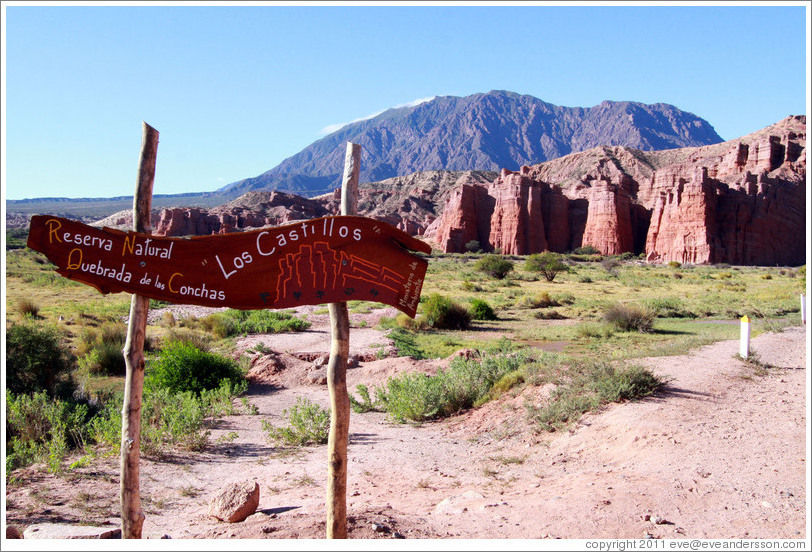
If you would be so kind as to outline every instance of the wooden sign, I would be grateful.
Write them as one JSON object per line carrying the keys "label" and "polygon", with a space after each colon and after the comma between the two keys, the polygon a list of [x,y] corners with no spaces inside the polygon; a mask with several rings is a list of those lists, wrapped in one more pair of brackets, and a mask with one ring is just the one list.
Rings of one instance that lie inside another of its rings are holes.
{"label": "wooden sign", "polygon": [[171,238],[90,226],[66,218],[38,215],[31,218],[28,246],[45,254],[65,277],[93,286],[103,293],[128,292],[175,303],[242,309],[280,309],[301,305],[360,300],[374,301],[390,305],[414,318],[428,262],[410,251],[431,253],[431,247],[390,225],[373,219],[355,216],[324,217],[289,225],[247,232],[186,238]]}

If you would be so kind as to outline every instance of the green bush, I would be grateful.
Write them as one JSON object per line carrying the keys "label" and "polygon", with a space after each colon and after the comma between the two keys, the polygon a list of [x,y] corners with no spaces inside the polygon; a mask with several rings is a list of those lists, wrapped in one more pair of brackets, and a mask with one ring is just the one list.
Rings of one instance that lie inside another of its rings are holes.
{"label": "green bush", "polygon": [[6,342],[6,389],[16,394],[44,391],[53,396],[70,396],[74,389],[74,384],[67,374],[72,366],[71,354],[60,343],[60,337],[55,327],[42,327],[32,323],[10,325],[7,329]]}
{"label": "green bush", "polygon": [[517,305],[522,308],[547,308],[560,305],[560,303],[552,298],[548,292],[541,292],[533,296],[523,296],[520,300]]}
{"label": "green bush", "polygon": [[278,428],[266,420],[262,420],[262,427],[267,433],[270,440],[280,442],[290,446],[299,446],[309,444],[322,444],[327,442],[329,433],[330,419],[330,410],[322,408],[305,397],[298,397],[295,405],[291,408],[283,411],[283,416],[287,418],[289,426]]}
{"label": "green bush", "polygon": [[653,323],[657,313],[646,307],[621,303],[615,303],[607,308],[604,313],[603,317],[605,321],[621,331],[627,331],[650,332],[653,328]]}
{"label": "green bush", "polygon": [[658,317],[669,318],[695,318],[696,314],[687,310],[684,305],[681,299],[676,297],[663,297],[651,299],[645,302],[646,307],[655,312]]}
{"label": "green bush", "polygon": [[[159,455],[174,446],[193,451],[200,451],[208,446],[210,432],[207,427],[213,420],[224,415],[235,414],[233,399],[247,389],[247,382],[243,380],[236,384],[224,379],[220,386],[211,390],[205,390],[199,394],[189,391],[174,393],[167,389],[145,384],[141,413],[141,452],[148,455]],[[121,439],[121,407],[124,395],[119,393],[104,401],[102,410],[88,423],[88,434],[94,442],[112,448],[119,448]]]}
{"label": "green bush", "polygon": [[190,343],[181,341],[170,341],[159,353],[154,361],[150,363],[145,380],[145,386],[151,386],[157,389],[166,389],[173,393],[180,393],[188,391],[199,395],[205,390],[211,390],[220,387],[224,379],[236,384],[240,383],[245,377],[235,361],[213,353],[200,350]]}
{"label": "green bush", "polygon": [[466,329],[470,326],[471,314],[466,308],[444,296],[435,293],[430,295],[423,304],[423,317],[429,327],[437,329]]}
{"label": "green bush", "polygon": [[167,331],[166,341],[183,341],[191,344],[202,351],[206,351],[210,350],[212,338],[210,334],[189,328],[173,327]]}
{"label": "green bush", "polygon": [[476,298],[472,298],[471,301],[471,317],[475,320],[496,320],[497,317],[492,307],[484,300]]}
{"label": "green bush", "polygon": [[45,461],[50,472],[60,472],[61,462],[70,450],[84,445],[86,436],[86,426],[90,413],[87,405],[76,401],[55,399],[43,391],[30,394],[15,394],[6,389],[6,472],[10,471],[38,461]]}
{"label": "green bush", "polygon": [[349,394],[349,398],[352,411],[358,413],[363,413],[373,411],[378,409],[377,403],[371,399],[368,387],[364,384],[358,384],[355,391],[359,394],[360,400],[356,399],[353,395]]}
{"label": "green bush", "polygon": [[233,309],[210,315],[202,320],[203,327],[219,338],[224,338],[242,334],[261,333],[298,332],[308,329],[311,324],[307,321],[284,311],[263,310],[252,310],[244,311]]}
{"label": "green bush", "polygon": [[127,327],[123,322],[106,322],[97,327],[83,327],[81,331],[77,346],[77,350],[80,355],[80,365],[91,374],[117,376],[126,375],[126,365],[122,351],[126,341]]}
{"label": "green bush", "polygon": [[591,245],[585,245],[587,246],[582,246],[575,249],[573,253],[577,255],[599,255],[600,251]]}
{"label": "green bush", "polygon": [[542,274],[548,282],[552,282],[558,274],[569,270],[569,267],[564,263],[563,258],[560,254],[552,252],[546,252],[541,254],[533,254],[529,256],[525,262],[525,270],[532,272],[537,272]]}
{"label": "green bush", "polygon": [[622,367],[618,368],[607,362],[577,363],[573,361],[563,366],[555,366],[558,381],[547,402],[541,405],[526,403],[527,414],[530,420],[536,423],[539,430],[552,432],[560,430],[579,419],[584,413],[598,408],[606,403],[634,400],[651,395],[665,383],[663,379],[653,375],[650,371],[639,366]]}
{"label": "green bush", "polygon": [[475,269],[497,279],[503,279],[514,269],[513,262],[500,255],[492,254],[488,254],[479,259],[475,265]]}
{"label": "green bush", "polygon": [[479,241],[477,240],[471,240],[465,244],[465,251],[475,253],[481,251],[481,245]]}
{"label": "green bush", "polygon": [[420,373],[410,373],[394,378],[390,378],[384,386],[375,389],[376,400],[373,405],[380,405],[396,422],[405,422],[406,420],[421,421],[448,416],[478,404],[487,397],[494,385],[506,375],[520,369],[528,360],[527,354],[522,351],[508,353],[493,353],[470,359],[459,357],[454,358],[447,369],[438,371],[436,375],[431,376]]}

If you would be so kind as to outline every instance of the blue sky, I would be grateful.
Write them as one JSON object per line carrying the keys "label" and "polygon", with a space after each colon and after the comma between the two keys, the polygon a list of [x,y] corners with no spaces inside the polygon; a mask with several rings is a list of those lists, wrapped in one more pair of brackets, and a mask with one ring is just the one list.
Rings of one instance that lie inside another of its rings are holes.
{"label": "blue sky", "polygon": [[724,139],[736,138],[808,109],[807,3],[757,6],[732,4],[676,6],[652,5],[555,6],[542,4],[496,5],[275,5],[217,6],[143,4],[135,7],[109,5],[39,6],[31,2],[4,2],[3,185],[6,200],[34,197],[107,197],[133,194],[143,120],[161,132],[154,194],[208,191],[264,172],[323,136],[326,129],[396,106],[438,95],[461,96],[498,89],[527,94],[557,105],[591,107],[605,100],[669,103],[706,119]]}

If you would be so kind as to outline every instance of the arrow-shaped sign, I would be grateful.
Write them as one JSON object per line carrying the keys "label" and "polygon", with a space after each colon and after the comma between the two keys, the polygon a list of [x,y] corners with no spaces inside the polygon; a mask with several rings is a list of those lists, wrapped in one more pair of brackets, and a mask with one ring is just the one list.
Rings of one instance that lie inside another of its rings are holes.
{"label": "arrow-shaped sign", "polygon": [[65,218],[39,215],[31,218],[28,246],[45,254],[65,277],[91,285],[103,293],[128,292],[175,303],[246,309],[280,309],[302,305],[346,301],[350,289],[353,297],[374,297],[375,301],[391,305],[414,318],[428,262],[410,251],[430,253],[431,247],[386,223],[365,217],[351,216],[324,217],[288,225],[247,232],[185,238],[172,238],[91,226]]}

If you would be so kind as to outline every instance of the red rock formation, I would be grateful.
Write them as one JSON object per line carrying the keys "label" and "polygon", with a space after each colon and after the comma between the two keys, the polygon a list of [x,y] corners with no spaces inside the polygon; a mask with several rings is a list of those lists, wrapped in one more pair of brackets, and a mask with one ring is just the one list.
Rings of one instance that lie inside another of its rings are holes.
{"label": "red rock formation", "polygon": [[[533,167],[522,167],[520,173],[503,172],[482,197],[484,187],[459,188],[450,195],[441,217],[425,231],[445,251],[461,251],[466,241],[478,238],[486,249],[500,249],[507,254],[527,254],[546,249],[562,252],[589,244],[606,254],[642,253],[652,262],[719,263],[771,265],[779,264],[796,265],[805,263],[806,149],[806,119],[797,115],[740,139],[711,146],[654,152],[643,152],[620,147],[600,148],[568,156]],[[474,230],[487,222],[491,226],[487,242],[482,240],[483,234]],[[492,211],[478,207],[490,198],[494,204]]]}
{"label": "red rock formation", "polygon": [[542,188],[541,184],[521,174],[503,170],[502,175],[488,188],[488,194],[494,198],[494,209],[491,217],[490,246],[504,254],[517,254],[521,255],[547,250],[547,244],[541,206]]}
{"label": "red rock formation", "polygon": [[707,169],[697,170],[690,180],[686,180],[678,173],[657,173],[655,188],[663,190],[653,210],[646,244],[647,260],[651,262],[676,261],[682,263],[695,263],[714,262],[710,242],[716,230],[714,214],[716,207],[716,196],[714,188],[707,178]]}
{"label": "red rock formation", "polygon": [[622,187],[607,180],[598,180],[593,183],[589,196],[589,203],[587,220],[581,243],[584,247],[589,244],[604,254],[614,255],[633,250],[633,236],[630,211],[630,200],[628,194]]}
{"label": "red rock formation", "polygon": [[481,246],[487,247],[490,240],[490,223],[494,208],[493,199],[488,195],[488,191],[485,187],[478,185],[463,184],[451,193],[447,200],[443,216],[427,229],[427,233],[431,233],[444,251],[449,252],[464,252],[468,243],[474,241],[479,242]]}

